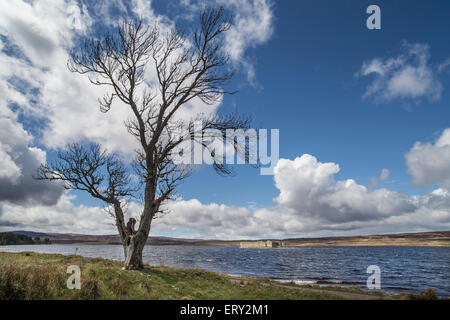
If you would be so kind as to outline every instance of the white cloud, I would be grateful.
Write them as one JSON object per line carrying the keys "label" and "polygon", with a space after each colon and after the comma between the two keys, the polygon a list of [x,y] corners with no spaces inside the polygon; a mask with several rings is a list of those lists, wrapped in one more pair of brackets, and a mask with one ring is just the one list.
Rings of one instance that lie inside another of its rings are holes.
{"label": "white cloud", "polygon": [[[0,111],[0,201],[6,201],[28,205],[38,203],[50,205],[55,203],[63,192],[63,188],[58,184],[53,184],[48,182],[38,181],[33,178],[39,165],[45,161],[46,155],[45,151],[34,147],[30,147],[33,138],[24,130],[22,126],[13,115],[8,117]],[[0,105],[0,109],[5,108]]]}
{"label": "white cloud", "polygon": [[391,171],[385,168],[383,168],[380,174],[380,178],[378,178],[382,181],[384,181],[389,178],[390,172]]}
{"label": "white cloud", "polygon": [[406,42],[402,46],[403,52],[399,56],[384,59],[382,58],[375,58],[369,61],[364,62],[358,75],[361,76],[372,76],[373,78],[366,90],[364,97],[373,97],[380,100],[389,101],[395,99],[404,99],[415,100],[423,98],[427,98],[431,101],[440,99],[442,90],[442,86],[436,75],[436,73],[429,61],[430,59],[429,46],[424,44],[410,44]]}
{"label": "white cloud", "polygon": [[222,5],[232,8],[232,12],[235,13],[232,29],[226,34],[226,51],[230,53],[231,60],[240,61],[243,57],[247,48],[256,46],[267,42],[273,34],[273,21],[272,2],[265,0],[227,0],[225,1],[217,1]]}
{"label": "white cloud", "polygon": [[249,58],[245,56],[245,52],[249,49],[266,43],[272,36],[274,31],[273,20],[274,22],[273,9],[273,3],[269,0],[220,0],[220,4],[230,8],[234,14],[233,26],[226,35],[225,48],[226,52],[229,52],[232,61],[238,66],[242,67],[247,73],[247,79],[251,84],[256,85],[254,62]]}
{"label": "white cloud", "polygon": [[438,66],[438,72],[443,72],[449,69],[450,65],[450,57],[448,58]]}
{"label": "white cloud", "polygon": [[98,109],[97,99],[105,94],[105,88],[93,87],[86,78],[70,73],[67,68],[68,51],[72,48],[75,39],[86,34],[93,22],[85,6],[79,7],[76,1],[54,1],[38,0],[30,4],[24,1],[2,2],[0,10],[0,33],[10,47],[15,48],[13,52],[1,52],[0,90],[6,93],[1,99],[6,107],[15,103],[25,117],[37,119],[41,123],[45,123],[40,141],[50,148],[62,147],[69,142],[83,139],[101,143],[110,150],[129,151],[134,150],[135,143],[126,130],[122,122],[130,115],[128,109],[118,106],[107,115],[102,114]]}
{"label": "white cloud", "polygon": [[407,195],[383,189],[371,191],[364,186],[358,184],[352,179],[337,181],[332,177],[341,170],[336,163],[322,163],[312,156],[306,154],[293,160],[281,159],[275,170],[275,185],[280,191],[280,195],[275,199],[279,204],[295,210],[301,216],[308,216],[328,222],[365,221],[378,220],[388,216],[403,214],[414,210],[414,206]]}
{"label": "white cloud", "polygon": [[340,170],[336,163],[321,163],[315,157],[306,154],[293,160],[281,159],[275,169],[275,184],[281,193],[275,200],[279,205],[265,208],[227,206],[214,203],[203,204],[197,200],[179,200],[169,204],[171,213],[154,222],[154,232],[204,238],[236,239],[241,238],[273,238],[381,233],[392,232],[408,232],[446,229],[450,227],[450,193],[444,189],[437,189],[428,194],[417,196],[381,189],[372,191],[351,179],[335,181],[334,176]]}
{"label": "white cloud", "polygon": [[113,219],[101,208],[97,207],[77,206],[73,205],[74,196],[64,195],[53,205],[49,206],[45,205],[25,206],[9,203],[0,203],[0,226],[4,230],[24,230],[54,232],[81,233],[94,234],[115,234],[116,232]]}
{"label": "white cloud", "polygon": [[406,160],[409,172],[412,176],[413,183],[420,186],[437,184],[450,190],[450,128],[446,128],[435,142],[436,143],[426,143],[416,142],[412,149],[406,154]]}
{"label": "white cloud", "polygon": [[91,22],[85,8],[79,8],[76,1],[72,0],[41,0],[32,2],[26,1],[2,1],[0,5],[0,33],[8,38],[24,52],[33,65],[45,67],[51,66],[57,57],[58,49],[62,45],[70,45],[72,40],[73,31],[84,32]]}
{"label": "white cloud", "polygon": [[[26,117],[33,117],[43,124],[41,141],[47,148],[58,148],[76,140],[88,140],[100,143],[110,150],[121,151],[128,154],[136,149],[136,141],[126,130],[122,122],[131,115],[130,109],[117,101],[108,114],[101,113],[98,108],[98,98],[103,96],[108,88],[92,86],[86,77],[70,73],[67,69],[68,52],[79,37],[91,34],[92,24],[112,24],[118,11],[121,17],[134,14],[142,16],[146,21],[152,24],[156,22],[163,33],[173,27],[175,23],[167,17],[155,13],[150,1],[134,0],[130,3],[119,1],[98,1],[91,7],[79,6],[76,1],[57,1],[37,0],[31,3],[25,0],[12,2],[2,2],[0,8],[0,42],[3,47],[8,46],[15,50],[0,52],[0,93],[4,93],[3,98],[7,106],[14,102]],[[232,29],[227,37],[232,37],[233,41],[227,40],[227,50],[232,50],[232,59],[236,62],[243,57],[247,49],[265,42],[270,35],[271,24],[271,14],[269,1],[255,0],[257,1],[236,1],[220,3],[236,13],[236,22],[242,30]],[[207,113],[215,112],[220,104],[206,105],[198,99],[192,101],[181,111],[180,116],[190,117],[195,113]],[[147,79],[156,79],[156,75],[151,68],[147,68]]]}
{"label": "white cloud", "polygon": [[[275,199],[277,205],[264,208],[230,206],[216,203],[203,204],[196,199],[171,201],[166,206],[171,212],[153,221],[152,235],[161,235],[196,238],[227,239],[254,238],[274,238],[320,236],[425,231],[450,228],[450,191],[439,188],[430,193],[418,196],[414,196],[383,189],[371,191],[352,180],[335,180],[334,175],[340,170],[336,163],[322,163],[310,155],[304,155],[293,160],[281,159],[275,170],[275,183],[281,194]],[[41,231],[73,232],[94,234],[115,232],[113,222],[102,208],[72,205],[73,197],[64,194],[55,205],[26,206],[8,203],[2,205],[3,212],[0,216],[0,226],[4,229],[31,229]],[[138,217],[142,208],[137,203],[131,203],[128,212],[130,216]]]}
{"label": "white cloud", "polygon": [[187,15],[185,11],[183,16],[191,19],[196,15],[192,14],[199,11],[203,6],[216,4],[223,7],[231,12],[233,16],[233,24],[230,30],[226,33],[225,44],[223,48],[225,52],[229,53],[231,60],[237,69],[244,70],[247,74],[247,79],[252,85],[256,85],[255,72],[255,64],[250,58],[246,56],[246,51],[251,48],[267,43],[274,33],[274,25],[273,2],[270,0],[216,0],[212,1],[194,0],[183,0],[182,3],[188,11]]}

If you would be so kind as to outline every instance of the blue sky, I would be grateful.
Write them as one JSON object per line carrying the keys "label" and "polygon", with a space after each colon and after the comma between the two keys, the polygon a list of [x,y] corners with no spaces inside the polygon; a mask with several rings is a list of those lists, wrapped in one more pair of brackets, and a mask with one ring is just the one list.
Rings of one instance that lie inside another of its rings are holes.
{"label": "blue sky", "polygon": [[[209,166],[203,166],[178,189],[181,200],[169,205],[175,213],[156,224],[156,233],[161,235],[229,238],[265,236],[270,233],[279,236],[347,234],[437,230],[450,228],[450,168],[444,164],[450,160],[450,107],[450,44],[448,40],[450,3],[446,1],[324,1],[214,0],[209,4],[222,5],[236,16],[241,28],[233,31],[235,41],[227,44],[230,50],[239,49],[231,62],[239,71],[229,87],[240,90],[236,95],[225,97],[218,109],[223,112],[239,111],[253,116],[255,127],[280,130],[280,165],[275,176],[261,176],[259,170],[246,166],[237,166],[235,176],[225,178],[217,175]],[[69,141],[84,139],[101,143],[110,149],[124,151],[128,143],[120,130],[107,131],[110,125],[121,126],[120,111],[104,117],[86,107],[101,93],[64,69],[68,51],[86,37],[100,34],[114,25],[118,18],[140,15],[151,21],[158,20],[165,27],[176,24],[189,30],[196,20],[202,1],[113,1],[37,0],[31,4],[24,1],[2,5],[0,17],[0,70],[0,92],[4,92],[0,113],[5,124],[17,131],[17,139],[3,137],[0,151],[6,170],[0,172],[0,229],[60,230],[87,233],[112,232],[106,218],[100,217],[101,203],[80,192],[63,193],[47,186],[39,193],[39,186],[25,178],[15,179],[13,173],[27,167],[30,173],[42,157],[52,160],[56,151]],[[381,30],[368,30],[366,8],[374,3],[381,8]],[[5,192],[19,187],[25,193],[30,188],[30,196],[22,201]],[[80,223],[88,211],[96,216],[95,224]],[[51,217],[59,215],[62,221],[49,223]],[[139,204],[133,204],[132,215],[139,211]],[[279,223],[270,230],[270,223],[279,218]],[[228,214],[234,217],[233,223],[225,222]],[[72,224],[63,220],[70,212]],[[382,169],[390,173],[380,179]]]}
{"label": "blue sky", "polygon": [[[274,4],[274,36],[261,47],[253,49],[249,54],[256,63],[256,80],[259,86],[255,88],[244,84],[237,95],[225,98],[224,107],[232,109],[235,104],[240,110],[254,114],[255,122],[266,128],[280,128],[280,157],[292,159],[304,153],[310,153],[322,160],[337,162],[342,166],[339,178],[355,178],[360,184],[368,185],[370,177],[377,176],[382,168],[387,168],[392,172],[389,180],[395,189],[414,193],[423,192],[422,188],[412,186],[405,162],[404,155],[416,141],[434,140],[436,136],[450,124],[449,92],[444,90],[439,101],[424,101],[420,102],[397,99],[387,102],[381,102],[368,98],[363,98],[368,79],[356,79],[355,74],[360,70],[362,62],[377,57],[385,57],[400,52],[402,41],[429,44],[431,53],[431,64],[439,64],[450,55],[450,42],[442,41],[450,27],[446,13],[450,10],[450,3],[443,1],[427,5],[420,1],[385,1],[378,2],[382,11],[382,30],[368,30],[365,25],[367,15],[365,10],[372,1],[279,1]],[[238,168],[238,176],[231,178],[218,177],[207,167],[186,183],[181,189],[183,195],[213,202],[218,198],[227,203],[235,205],[245,205],[248,200],[268,206],[279,193],[272,183],[272,177],[260,176],[258,170]],[[448,74],[441,79],[445,86],[449,84]],[[213,182],[213,188],[203,181]]]}

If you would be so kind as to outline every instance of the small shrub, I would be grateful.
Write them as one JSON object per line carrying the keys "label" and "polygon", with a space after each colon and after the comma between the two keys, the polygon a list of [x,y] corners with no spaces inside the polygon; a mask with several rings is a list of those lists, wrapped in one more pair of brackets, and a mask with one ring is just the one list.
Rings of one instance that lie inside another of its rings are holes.
{"label": "small shrub", "polygon": [[425,292],[422,292],[417,295],[411,294],[409,296],[410,299],[415,300],[434,300],[438,299],[436,295],[436,290],[428,288]]}

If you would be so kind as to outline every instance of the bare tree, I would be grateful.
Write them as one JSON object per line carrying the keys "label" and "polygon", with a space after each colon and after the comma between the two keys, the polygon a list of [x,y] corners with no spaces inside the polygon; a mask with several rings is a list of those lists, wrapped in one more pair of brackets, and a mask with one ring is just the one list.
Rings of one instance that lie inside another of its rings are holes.
{"label": "bare tree", "polygon": [[[55,162],[41,166],[38,172],[38,179],[65,181],[66,188],[86,191],[92,196],[106,202],[114,219],[124,248],[125,260],[124,267],[128,269],[142,268],[142,252],[149,235],[152,221],[162,210],[162,204],[172,197],[178,184],[192,172],[188,167],[175,164],[171,154],[186,138],[201,144],[208,150],[208,145],[193,133],[194,121],[201,120],[202,126],[201,131],[206,133],[208,129],[217,129],[225,138],[227,129],[248,129],[250,119],[235,114],[224,116],[214,115],[210,116],[196,115],[186,121],[176,116],[178,111],[191,100],[198,99],[208,104],[217,103],[228,92],[224,88],[233,75],[229,67],[229,57],[221,48],[224,33],[231,27],[231,21],[221,9],[206,9],[201,13],[199,27],[193,34],[192,41],[188,43],[184,35],[175,30],[163,35],[158,28],[145,26],[142,20],[120,23],[116,33],[110,33],[99,39],[87,40],[81,50],[72,52],[68,65],[72,72],[88,75],[92,84],[110,87],[111,91],[99,100],[101,112],[108,112],[114,100],[118,99],[132,111],[132,117],[124,122],[129,133],[137,139],[139,146],[132,168],[141,180],[137,186],[132,183],[127,166],[115,155],[102,150],[97,144],[74,144],[59,153]],[[135,220],[125,224],[124,207],[129,199],[141,193],[143,200],[143,208],[137,230],[133,230]],[[214,168],[220,174],[227,175],[231,173],[230,167],[223,163],[211,149]],[[146,68],[153,68],[157,76],[156,85],[145,80]],[[181,128],[188,129],[185,136],[174,134]]]}

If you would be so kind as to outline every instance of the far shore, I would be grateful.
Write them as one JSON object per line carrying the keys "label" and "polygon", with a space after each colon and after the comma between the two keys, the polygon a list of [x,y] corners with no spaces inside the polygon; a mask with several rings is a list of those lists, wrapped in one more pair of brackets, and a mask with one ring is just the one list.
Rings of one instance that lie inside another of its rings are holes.
{"label": "far shore", "polygon": [[[272,240],[283,240],[287,248],[291,247],[326,246],[423,246],[446,247],[450,247],[450,231],[443,231],[441,232],[407,233],[399,234],[372,235],[364,236],[327,237],[319,238],[306,238],[284,239],[269,239]],[[186,241],[174,239],[171,241],[153,241],[151,237],[148,242],[149,245],[177,245],[200,246],[228,246],[239,247],[241,242],[254,241],[252,240],[210,240]],[[57,240],[52,243],[66,243],[89,244],[120,244],[120,241],[85,241]]]}
{"label": "far shore", "polygon": [[[186,239],[154,236],[150,236],[147,245],[171,245],[194,246],[216,246],[239,247],[242,242],[250,242],[260,240],[282,241],[286,248],[299,247],[338,246],[368,246],[372,247],[383,246],[419,246],[450,247],[450,231],[437,231],[435,232],[403,233],[395,234],[366,235],[358,236],[323,237],[319,238],[298,238],[278,239],[272,238],[249,240],[216,240]],[[99,245],[121,245],[118,235],[91,235],[75,234],[47,233],[28,231],[12,231],[13,233],[27,235],[34,238],[36,236],[49,238],[51,243],[58,244]],[[252,248],[246,248],[242,250],[247,250]]]}

